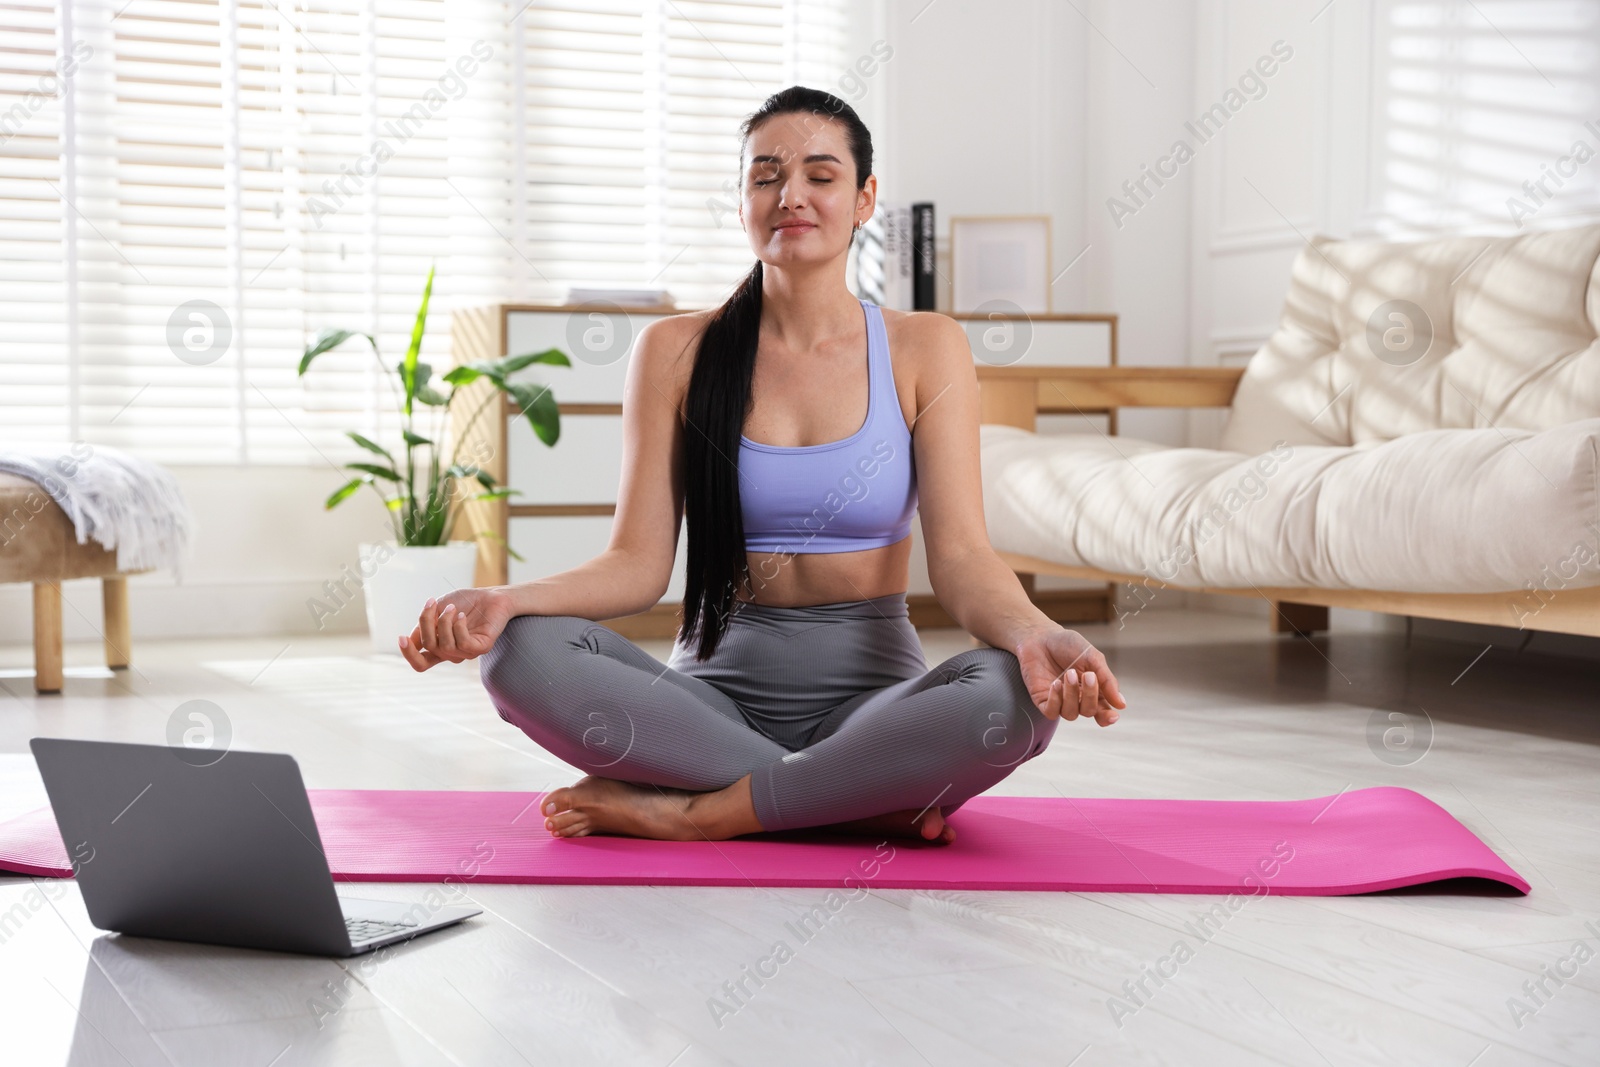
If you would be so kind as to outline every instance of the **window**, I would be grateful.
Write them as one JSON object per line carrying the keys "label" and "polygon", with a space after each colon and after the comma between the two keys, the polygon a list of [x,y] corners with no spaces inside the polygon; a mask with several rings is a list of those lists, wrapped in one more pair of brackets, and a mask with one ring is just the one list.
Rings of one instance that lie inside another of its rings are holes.
{"label": "window", "polygon": [[424,358],[446,363],[450,308],[500,300],[561,301],[574,284],[667,287],[685,308],[718,302],[752,261],[735,217],[737,123],[769,93],[794,82],[830,87],[847,64],[844,0],[733,3],[658,0],[510,4],[475,0],[257,0],[72,0],[58,4],[14,0],[0,14],[0,310],[7,334],[0,350],[0,441],[81,439],[126,448],[168,463],[319,463],[352,457],[343,430],[384,433],[392,401],[376,361],[353,341],[297,378],[300,349],[327,325],[373,332],[389,364],[402,356],[429,264],[439,269]]}
{"label": "window", "polygon": [[1505,232],[1579,224],[1599,219],[1600,187],[1591,159],[1597,144],[1594,120],[1600,100],[1600,11],[1593,5],[1390,3],[1375,5],[1371,13],[1372,83],[1382,105],[1373,109],[1367,199],[1356,232],[1402,239],[1440,233]]}

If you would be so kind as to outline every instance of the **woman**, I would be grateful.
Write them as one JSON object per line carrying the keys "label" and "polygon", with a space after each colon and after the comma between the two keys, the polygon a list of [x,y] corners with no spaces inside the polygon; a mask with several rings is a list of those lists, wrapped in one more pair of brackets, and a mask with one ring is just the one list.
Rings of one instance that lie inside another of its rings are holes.
{"label": "woman", "polygon": [[[851,107],[828,93],[798,86],[775,94],[742,124],[740,220],[759,261],[721,308],[658,319],[639,333],[628,370],[623,403],[624,465],[610,544],[597,558],[566,572],[509,587],[459,590],[426,606],[401,650],[416,670],[482,656],[481,676],[502,717],[589,776],[545,798],[546,828],[559,837],[609,833],[678,840],[719,840],[750,833],[815,826],[954,841],[946,816],[1046,747],[1061,717],[1111,724],[1125,704],[1100,652],[1038,611],[988,541],[980,496],[977,375],[963,328],[947,315],[888,311],[854,297],[844,285],[849,244],[876,204],[870,135]],[[910,517],[919,503],[930,577],[941,604],[967,632],[987,643],[928,669],[906,609]],[[594,620],[626,616],[652,607],[668,587],[684,508],[689,534],[683,619],[667,665]]]}

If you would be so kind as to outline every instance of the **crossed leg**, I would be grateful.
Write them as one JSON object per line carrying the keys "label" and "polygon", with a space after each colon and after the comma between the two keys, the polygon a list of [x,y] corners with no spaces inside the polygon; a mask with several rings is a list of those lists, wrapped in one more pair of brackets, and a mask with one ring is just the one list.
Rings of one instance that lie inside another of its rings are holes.
{"label": "crossed leg", "polygon": [[963,652],[917,678],[860,694],[828,713],[802,749],[790,752],[748,723],[736,702],[704,680],[670,669],[624,637],[590,620],[567,616],[515,617],[481,664],[483,681],[501,716],[546,749],[592,776],[547,798],[549,827],[566,837],[595,830],[669,839],[717,839],[746,833],[817,826],[908,833],[929,839],[952,840],[942,817],[1046,747],[1056,725],[1033,707],[1011,653],[985,648]]}
{"label": "crossed leg", "polygon": [[764,830],[775,830],[833,823],[873,813],[907,809],[925,811],[937,805],[943,817],[1008,776],[1021,763],[1044,751],[1059,722],[1045,717],[1031,701],[1013,653],[986,647],[958,653],[919,677],[859,695],[839,706],[817,726],[804,748],[754,770],[751,788],[756,813]]}

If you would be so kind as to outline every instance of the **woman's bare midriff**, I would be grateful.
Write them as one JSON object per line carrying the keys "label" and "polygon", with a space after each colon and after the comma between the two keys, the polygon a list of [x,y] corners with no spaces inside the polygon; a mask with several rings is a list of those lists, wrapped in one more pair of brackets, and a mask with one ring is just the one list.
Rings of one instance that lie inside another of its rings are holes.
{"label": "woman's bare midriff", "polygon": [[808,606],[871,599],[907,590],[912,538],[908,536],[895,544],[852,552],[838,553],[788,553],[748,552],[749,589],[739,591],[738,599],[771,606]]}

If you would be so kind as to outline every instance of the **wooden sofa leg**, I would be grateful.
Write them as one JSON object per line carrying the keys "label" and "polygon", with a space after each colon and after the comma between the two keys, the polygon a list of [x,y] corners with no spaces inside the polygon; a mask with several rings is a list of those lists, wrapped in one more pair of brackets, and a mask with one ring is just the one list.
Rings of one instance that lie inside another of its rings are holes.
{"label": "wooden sofa leg", "polygon": [[33,583],[33,618],[35,689],[37,693],[59,693],[63,683],[63,640],[61,590],[58,583],[44,581]]}
{"label": "wooden sofa leg", "polygon": [[1271,602],[1274,609],[1272,617],[1272,633],[1295,633],[1306,635],[1329,629],[1329,611],[1328,607],[1289,602]]}
{"label": "wooden sofa leg", "polygon": [[131,647],[127,579],[123,575],[103,578],[103,613],[106,666],[114,670],[128,668],[131,658]]}

